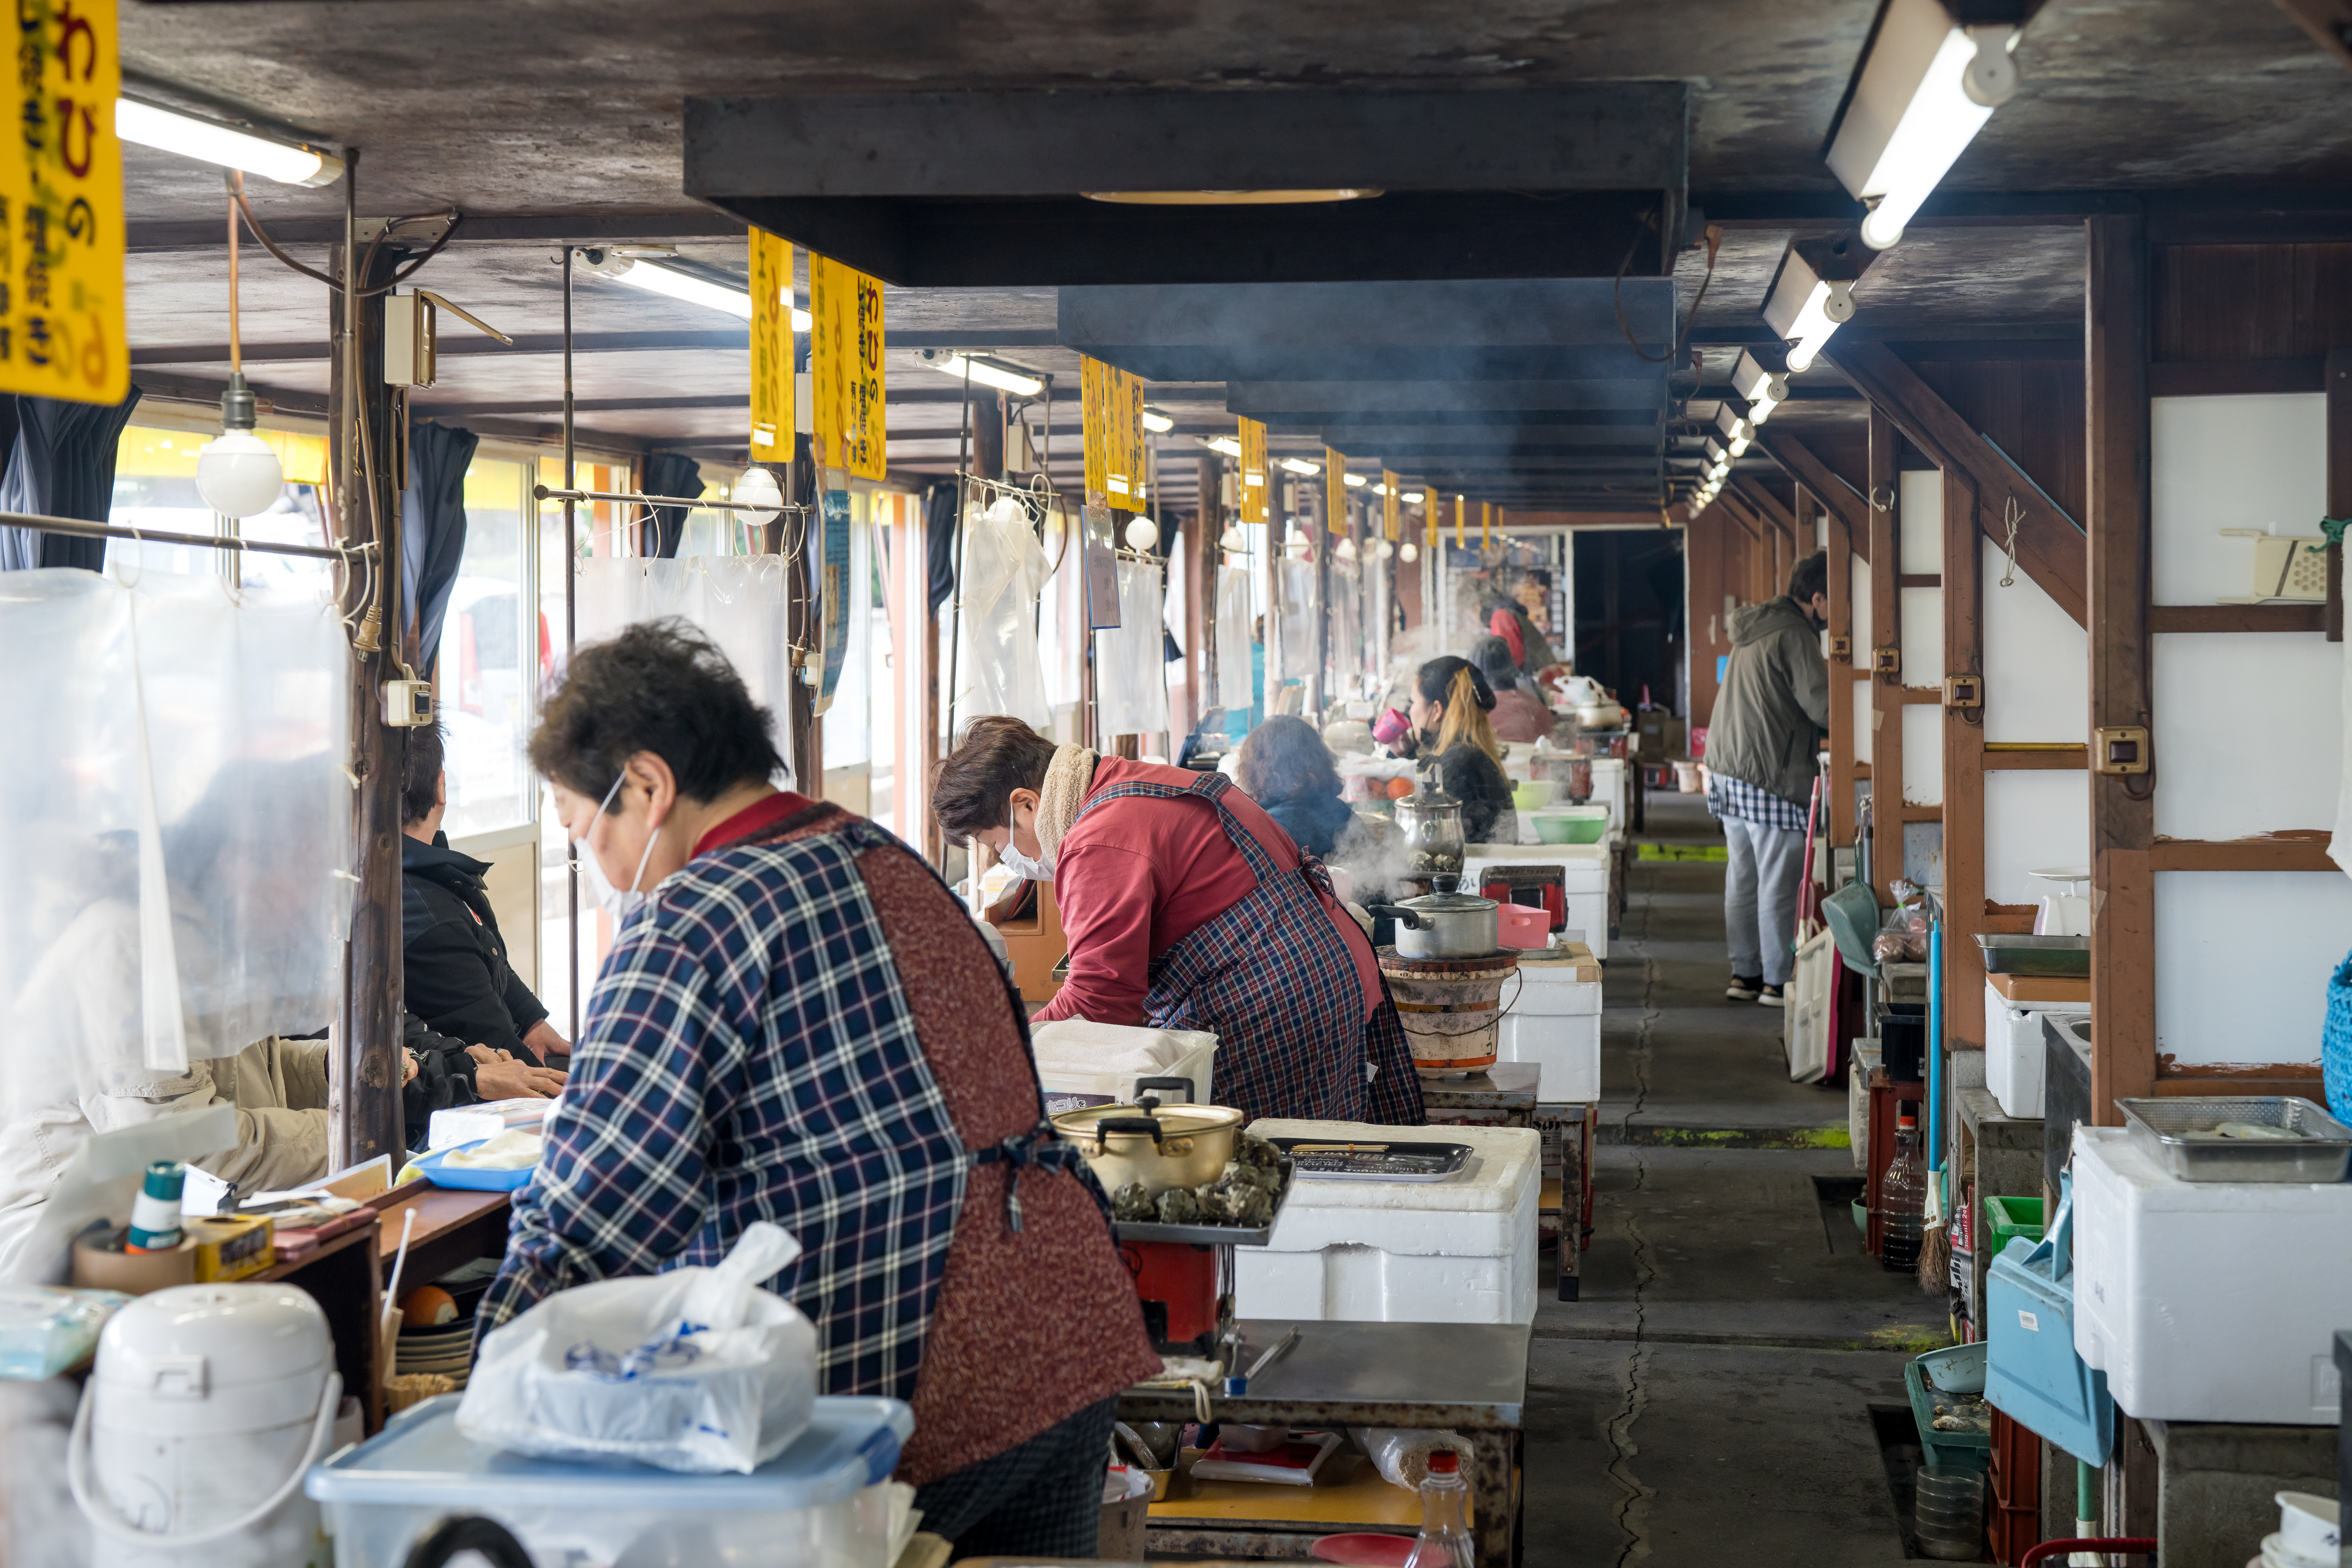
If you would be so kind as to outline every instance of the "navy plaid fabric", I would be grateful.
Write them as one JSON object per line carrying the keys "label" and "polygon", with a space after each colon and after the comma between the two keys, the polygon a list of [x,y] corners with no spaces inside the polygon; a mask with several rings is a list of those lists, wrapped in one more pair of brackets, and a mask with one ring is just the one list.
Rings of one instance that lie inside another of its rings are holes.
{"label": "navy plaid fabric", "polygon": [[[1258,881],[1252,891],[1151,960],[1145,1006],[1152,1027],[1202,1030],[1219,1036],[1215,1091],[1219,1102],[1258,1116],[1420,1125],[1426,1120],[1416,1073],[1392,1005],[1386,997],[1368,1022],[1355,954],[1317,895],[1329,890],[1328,876],[1312,857],[1297,868],[1281,868],[1219,798],[1232,784],[1222,773],[1204,773],[1188,789],[1139,782],[1108,787],[1090,798],[1076,820],[1106,801],[1129,796],[1171,800],[1199,799],[1217,812],[1224,832]],[[1369,1088],[1363,1072],[1368,1060],[1380,1069]]]}
{"label": "navy plaid fabric", "polygon": [[805,1251],[768,1287],[795,1302],[818,1328],[820,1392],[910,1398],[971,1163],[918,1042],[913,1017],[855,856],[894,838],[869,822],[843,814],[830,830],[777,844],[741,842],[695,858],[627,921],[603,967],[539,1168],[516,1200],[506,1261],[477,1315],[486,1333],[551,1291],[591,1281],[719,1261],[751,1221],[769,1218],[795,1234]]}
{"label": "navy plaid fabric", "polygon": [[1804,832],[1808,825],[1809,805],[1793,803],[1749,783],[1709,771],[1706,798],[1708,812],[1717,818],[1733,817],[1784,831]]}

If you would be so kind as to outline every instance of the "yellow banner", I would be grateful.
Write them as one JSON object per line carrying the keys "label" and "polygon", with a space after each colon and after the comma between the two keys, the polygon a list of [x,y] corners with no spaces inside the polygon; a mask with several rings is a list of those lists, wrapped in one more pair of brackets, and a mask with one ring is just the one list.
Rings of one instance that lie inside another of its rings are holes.
{"label": "yellow banner", "polygon": [[1142,425],[1143,384],[1139,378],[1095,359],[1081,357],[1082,436],[1087,495],[1114,509],[1138,513],[1145,510],[1145,453]]}
{"label": "yellow banner", "polygon": [[1431,485],[1424,491],[1423,510],[1425,531],[1424,547],[1433,554],[1440,543],[1440,514],[1441,498],[1434,486]]}
{"label": "yellow banner", "polygon": [[1482,500],[1480,510],[1481,534],[1481,547],[1483,551],[1491,546],[1492,517],[1493,509],[1490,503]]}
{"label": "yellow banner", "polygon": [[782,462],[793,459],[794,428],[793,350],[790,297],[793,286],[793,247],[789,242],[755,226],[749,232],[750,278],[753,312],[751,336],[751,393],[749,442],[752,462]]}
{"label": "yellow banner", "polygon": [[1239,441],[1242,448],[1239,494],[1242,521],[1271,524],[1271,487],[1266,451],[1266,426],[1261,422],[1244,417],[1239,420]]}
{"label": "yellow banner", "polygon": [[822,467],[845,468],[854,476],[879,480],[887,476],[887,449],[882,357],[884,329],[882,288],[878,280],[827,258],[811,255],[813,431],[816,459]]}
{"label": "yellow banner", "polygon": [[130,388],[124,309],[124,211],[121,157],[114,122],[121,76],[115,5],[90,0],[23,0],[18,8],[19,132],[0,154],[0,392],[110,405],[121,403]]}
{"label": "yellow banner", "polygon": [[1081,404],[1085,498],[1087,504],[1108,504],[1108,477],[1113,467],[1108,449],[1110,436],[1109,405],[1111,379],[1116,374],[1110,366],[1089,357],[1081,357]]}
{"label": "yellow banner", "polygon": [[1457,549],[1464,547],[1465,542],[1465,533],[1466,498],[1458,492],[1454,499],[1454,544]]}
{"label": "yellow banner", "polygon": [[1401,534],[1402,482],[1399,476],[1393,471],[1383,468],[1381,480],[1384,489],[1382,518],[1383,527],[1382,538],[1391,542],[1398,540]]}
{"label": "yellow banner", "polygon": [[1328,532],[1341,536],[1348,531],[1346,518],[1346,457],[1326,445],[1324,451],[1326,486],[1325,505]]}

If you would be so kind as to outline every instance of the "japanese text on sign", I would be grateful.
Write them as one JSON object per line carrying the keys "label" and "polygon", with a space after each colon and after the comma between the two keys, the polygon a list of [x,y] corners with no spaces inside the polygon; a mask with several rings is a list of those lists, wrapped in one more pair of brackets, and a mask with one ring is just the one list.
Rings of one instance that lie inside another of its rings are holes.
{"label": "japanese text on sign", "polygon": [[789,242],[755,227],[750,231],[750,278],[753,311],[751,331],[751,402],[749,443],[753,462],[791,461],[794,426],[793,352],[789,298],[793,283],[793,250]]}
{"label": "japanese text on sign", "polygon": [[1325,509],[1328,532],[1343,535],[1347,531],[1345,471],[1347,459],[1344,455],[1327,445],[1324,449],[1325,486]]}
{"label": "japanese text on sign", "polygon": [[882,289],[879,281],[843,264],[813,254],[811,263],[813,437],[819,463],[865,479],[882,479],[887,474],[887,444],[882,355],[885,328]]}
{"label": "japanese text on sign", "polygon": [[1266,426],[1261,422],[1244,417],[1239,420],[1240,482],[1237,491],[1241,521],[1271,523],[1271,489],[1266,449]]}
{"label": "japanese text on sign", "polygon": [[1381,477],[1383,490],[1383,538],[1391,542],[1398,541],[1401,533],[1401,479],[1395,472],[1384,468]]}
{"label": "japanese text on sign", "polygon": [[1092,358],[1081,358],[1082,428],[1087,502],[1132,512],[1143,510],[1145,460],[1142,425],[1142,384],[1139,378]]}
{"label": "japanese text on sign", "polygon": [[121,162],[113,118],[121,84],[115,6],[97,0],[18,0],[18,132],[0,161],[0,392],[104,404],[119,404],[130,389],[123,300],[124,255]]}

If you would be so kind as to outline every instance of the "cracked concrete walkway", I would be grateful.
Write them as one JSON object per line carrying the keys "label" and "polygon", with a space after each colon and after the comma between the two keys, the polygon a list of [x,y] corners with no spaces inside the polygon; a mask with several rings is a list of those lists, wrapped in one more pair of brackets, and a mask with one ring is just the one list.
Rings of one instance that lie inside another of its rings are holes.
{"label": "cracked concrete walkway", "polygon": [[[1845,1126],[1844,1092],[1788,1082],[1777,1010],[1726,1001],[1720,862],[1639,862],[1625,920],[1606,971],[1601,1145],[1597,1153],[1595,1225],[1578,1302],[1544,1301],[1536,1321],[1528,1422],[1526,1561],[1529,1568],[1749,1563],[1825,1568],[1899,1563],[1905,1546],[1868,1407],[1902,1405],[1905,1345],[1940,1331],[1916,1285],[1861,1256],[1850,1218],[1815,1184],[1857,1174],[1844,1147],[1803,1147],[1802,1130]],[[1696,798],[1652,797],[1647,839],[1671,843],[1721,842]]]}

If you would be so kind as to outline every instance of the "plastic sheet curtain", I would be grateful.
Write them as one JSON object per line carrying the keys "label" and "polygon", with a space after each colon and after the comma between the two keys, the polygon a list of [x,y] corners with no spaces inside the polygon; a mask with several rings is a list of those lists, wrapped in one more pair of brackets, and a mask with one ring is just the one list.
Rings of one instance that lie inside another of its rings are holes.
{"label": "plastic sheet curtain", "polygon": [[1166,733],[1171,725],[1164,668],[1163,590],[1157,563],[1120,560],[1118,566],[1121,626],[1097,633],[1096,667],[1098,735],[1103,741],[1113,735]]}
{"label": "plastic sheet curtain", "polygon": [[1255,701],[1252,651],[1252,606],[1249,574],[1245,568],[1225,566],[1217,570],[1214,631],[1216,650],[1216,703],[1231,713],[1247,714]]}
{"label": "plastic sheet curtain", "polygon": [[221,578],[143,573],[129,583],[80,570],[48,569],[0,575],[0,730],[9,740],[0,750],[0,1108],[13,1114],[89,1092],[131,1092],[195,1058],[229,1055],[268,1035],[312,1033],[331,1023],[339,1005],[352,899],[347,635],[332,608],[305,590],[229,589]]}
{"label": "plastic sheet curtain", "polygon": [[[5,474],[0,476],[0,510],[103,522],[109,517],[120,437],[141,396],[135,386],[121,404],[110,406],[34,397],[0,397],[10,436],[10,453]],[[98,572],[103,565],[108,541],[0,527],[0,572],[71,566]]]}
{"label": "plastic sheet curtain", "polygon": [[1361,605],[1363,597],[1355,563],[1334,560],[1330,581],[1329,693],[1335,700],[1358,697],[1363,679],[1366,643]]}
{"label": "plastic sheet curtain", "polygon": [[[1316,570],[1313,562],[1284,559],[1279,562],[1282,596],[1278,626],[1280,674],[1283,684],[1303,683],[1317,667],[1320,657],[1315,616]],[[1267,712],[1276,711],[1275,693],[1267,692]]]}
{"label": "plastic sheet curtain", "polygon": [[953,697],[958,726],[977,716],[1009,713],[1044,732],[1051,729],[1054,715],[1039,653],[1038,605],[1052,565],[1040,544],[1026,504],[1015,497],[998,496],[984,507],[967,508],[961,571],[961,651],[958,656],[959,689]]}
{"label": "plastic sheet curtain", "polygon": [[443,624],[465,551],[467,527],[464,497],[467,472],[480,441],[478,436],[460,428],[428,423],[414,426],[409,436],[409,484],[402,498],[402,602],[410,611],[405,656],[419,671],[431,669],[437,652]]}
{"label": "plastic sheet curtain", "polygon": [[1048,519],[1044,546],[1054,567],[1039,605],[1039,652],[1045,677],[1047,699],[1055,712],[1054,738],[1066,742],[1090,743],[1091,737],[1080,732],[1076,714],[1083,694],[1087,640],[1084,574],[1078,567],[1076,513],[1066,508]]}
{"label": "plastic sheet curtain", "polygon": [[754,701],[772,713],[780,747],[785,743],[789,670],[786,578],[782,556],[701,556],[670,560],[639,557],[595,557],[580,561],[576,601],[578,642],[583,645],[612,637],[628,626],[676,616],[690,623],[714,642],[743,678]]}

